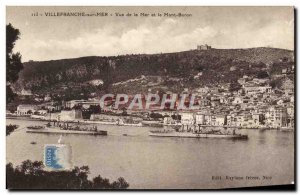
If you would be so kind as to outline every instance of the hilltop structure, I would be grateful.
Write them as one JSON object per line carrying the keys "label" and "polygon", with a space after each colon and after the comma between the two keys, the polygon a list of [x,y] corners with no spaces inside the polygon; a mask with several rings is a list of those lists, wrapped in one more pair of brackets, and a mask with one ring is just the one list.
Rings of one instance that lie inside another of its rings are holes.
{"label": "hilltop structure", "polygon": [[208,50],[212,49],[212,47],[206,44],[204,45],[197,45],[197,50]]}

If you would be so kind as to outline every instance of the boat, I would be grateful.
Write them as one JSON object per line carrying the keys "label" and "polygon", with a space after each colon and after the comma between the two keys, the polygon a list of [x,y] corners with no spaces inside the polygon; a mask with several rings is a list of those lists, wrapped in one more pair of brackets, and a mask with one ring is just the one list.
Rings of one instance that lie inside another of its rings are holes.
{"label": "boat", "polygon": [[142,123],[124,123],[121,125],[126,126],[142,127],[143,126]]}
{"label": "boat", "polygon": [[45,129],[45,126],[29,126],[26,128],[31,129]]}
{"label": "boat", "polygon": [[26,132],[29,133],[37,133],[56,134],[73,134],[92,135],[102,135],[106,136],[107,135],[107,131],[97,129],[97,126],[93,126],[92,128],[76,126],[69,126],[68,123],[66,124],[61,125],[57,126],[51,126],[51,124],[49,122],[43,129],[39,129],[35,128],[34,129],[30,128],[27,128]]}
{"label": "boat", "polygon": [[54,134],[74,134],[91,135],[101,135],[105,136],[109,134],[106,133],[108,132],[103,130],[91,131],[75,130],[67,130],[56,128],[47,128],[44,130],[39,130],[27,129],[26,132],[29,133],[37,133]]}
{"label": "boat", "polygon": [[142,126],[158,127],[163,127],[163,123],[159,121],[153,121],[143,120],[142,122]]}
{"label": "boat", "polygon": [[150,131],[149,132],[149,136],[160,137],[173,137],[192,138],[222,138],[241,139],[248,139],[248,135],[236,134],[234,129],[232,133],[226,132],[228,133],[222,133],[222,132],[218,130],[203,131],[187,131],[167,130],[152,130]]}
{"label": "boat", "polygon": [[282,127],[277,130],[282,131],[286,131],[287,132],[294,131],[294,128],[292,127]]}
{"label": "boat", "polygon": [[142,127],[143,126],[141,122],[137,123],[132,122],[130,123],[126,123],[121,119],[119,119],[117,123],[118,126],[129,126]]}
{"label": "boat", "polygon": [[175,123],[173,124],[163,124],[163,126],[168,126],[175,127],[179,127],[183,125],[180,123]]}
{"label": "boat", "polygon": [[117,125],[117,122],[113,121],[114,122],[106,121],[98,121],[86,120],[88,121],[83,121],[83,123],[91,124],[95,124],[110,125]]}

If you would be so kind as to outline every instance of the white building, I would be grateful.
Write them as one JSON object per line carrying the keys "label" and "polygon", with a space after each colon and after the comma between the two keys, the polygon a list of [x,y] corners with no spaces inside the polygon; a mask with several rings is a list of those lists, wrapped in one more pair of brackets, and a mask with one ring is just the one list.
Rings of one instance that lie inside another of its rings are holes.
{"label": "white building", "polygon": [[222,126],[226,124],[226,116],[224,115],[212,115],[211,118],[211,125],[216,126]]}
{"label": "white building", "polygon": [[239,104],[243,103],[243,99],[240,97],[235,97],[235,98],[232,103],[235,104]]}
{"label": "white building", "polygon": [[253,113],[252,116],[252,117],[254,124],[255,127],[259,127],[260,125],[260,120],[261,114],[257,113]]}
{"label": "white building", "polygon": [[287,125],[287,108],[281,107],[277,107],[273,106],[269,108],[266,114],[266,124],[268,127],[277,128],[282,127],[286,127]]}
{"label": "white building", "polygon": [[51,100],[51,97],[48,93],[44,98],[45,103],[46,102]]}
{"label": "white building", "polygon": [[181,123],[184,125],[193,125],[195,121],[194,117],[194,113],[188,112],[184,112],[182,113],[181,114]]}
{"label": "white building", "polygon": [[41,115],[45,115],[49,112],[46,110],[41,110],[43,109],[36,111]]}
{"label": "white building", "polygon": [[282,84],[282,87],[286,95],[294,95],[294,82],[291,80],[287,78],[287,80],[286,78]]}
{"label": "white building", "polygon": [[56,113],[48,113],[44,116],[45,120],[58,121],[60,121],[60,114],[62,113],[58,112],[54,112]]}
{"label": "white building", "polygon": [[212,49],[212,47],[206,44],[202,45],[197,45],[197,50],[208,50]]}
{"label": "white building", "polygon": [[203,88],[199,88],[195,90],[200,94],[207,94],[209,92],[209,88],[207,87],[201,87]]}
{"label": "white building", "polygon": [[205,121],[205,115],[203,114],[196,114],[195,117],[195,123],[198,125],[202,125],[206,124]]}
{"label": "white building", "polygon": [[22,92],[21,90],[20,95],[27,96],[31,96],[32,94],[31,90],[28,90],[22,89]]}
{"label": "white building", "polygon": [[32,114],[38,109],[36,105],[22,105],[22,104],[18,106],[17,109],[17,115],[30,115]]}
{"label": "white building", "polygon": [[82,119],[82,112],[81,110],[77,110],[73,109],[74,110],[62,110],[60,116],[60,121],[75,121],[81,119]]}
{"label": "white building", "polygon": [[164,117],[163,123],[166,125],[169,124],[175,124],[176,121],[171,117]]}
{"label": "white building", "polygon": [[66,108],[71,108],[71,109],[75,106],[83,106],[88,107],[92,105],[95,106],[100,105],[100,101],[96,101],[84,100],[70,100],[72,101],[67,101],[66,104]]}
{"label": "white building", "polygon": [[244,117],[243,115],[231,114],[233,115],[228,115],[227,118],[227,125],[232,126],[242,126],[244,121]]}
{"label": "white building", "polygon": [[248,85],[244,85],[243,88],[246,94],[252,95],[250,94],[266,93],[271,93],[272,91],[272,87],[267,85],[268,86],[262,86]]}

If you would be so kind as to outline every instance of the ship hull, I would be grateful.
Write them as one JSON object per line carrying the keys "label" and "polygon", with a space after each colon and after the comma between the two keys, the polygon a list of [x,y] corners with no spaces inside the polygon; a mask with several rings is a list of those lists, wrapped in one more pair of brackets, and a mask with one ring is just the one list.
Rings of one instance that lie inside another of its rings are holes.
{"label": "ship hull", "polygon": [[26,132],[29,133],[35,133],[52,134],[73,134],[90,135],[100,135],[105,136],[107,135],[107,131],[85,131],[69,130],[53,129],[37,130],[27,129]]}
{"label": "ship hull", "polygon": [[157,127],[163,127],[163,124],[156,121],[142,121],[142,126]]}
{"label": "ship hull", "polygon": [[217,134],[201,133],[197,133],[181,132],[177,132],[159,133],[155,133],[151,132],[150,131],[149,136],[158,137],[174,137],[191,138],[223,138],[240,139],[247,139],[248,137],[247,135],[233,134]]}

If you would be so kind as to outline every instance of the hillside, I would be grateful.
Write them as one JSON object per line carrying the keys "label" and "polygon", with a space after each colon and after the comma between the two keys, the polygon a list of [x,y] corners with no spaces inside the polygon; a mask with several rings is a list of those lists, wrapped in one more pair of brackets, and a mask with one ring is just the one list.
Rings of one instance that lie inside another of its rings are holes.
{"label": "hillside", "polygon": [[[215,86],[219,84],[235,82],[244,75],[252,76],[256,76],[259,71],[266,70],[271,74],[274,68],[279,67],[291,66],[294,62],[293,55],[293,51],[273,48],[251,48],[249,49],[225,49],[195,50],[173,53],[130,55],[107,57],[84,57],[72,59],[68,59],[45,61],[33,61],[24,63],[24,70],[20,73],[20,77],[18,81],[14,86],[16,90],[29,89],[33,92],[39,94],[44,94],[49,90],[53,93],[68,93],[68,91],[77,89],[86,93],[94,92],[98,93],[102,91],[111,92],[127,92],[144,91],[151,87],[165,88],[174,91],[179,91],[186,87],[191,88],[206,86]],[[133,83],[122,86],[120,82],[129,80],[130,79],[140,79]],[[96,79],[104,82],[103,85],[91,85],[91,81]]]}

